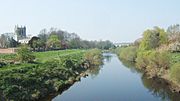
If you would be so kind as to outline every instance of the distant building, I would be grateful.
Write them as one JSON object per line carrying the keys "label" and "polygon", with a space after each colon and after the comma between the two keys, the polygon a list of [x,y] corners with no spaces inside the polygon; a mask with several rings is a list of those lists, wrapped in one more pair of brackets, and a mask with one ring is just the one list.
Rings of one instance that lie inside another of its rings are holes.
{"label": "distant building", "polygon": [[28,38],[25,38],[27,39],[22,39],[17,42],[20,42],[22,44],[28,44],[28,42],[32,39]]}
{"label": "distant building", "polygon": [[20,27],[17,26],[19,25],[15,26],[14,33],[16,42],[17,41],[27,38],[26,37],[26,27],[24,26],[23,28],[22,26]]}
{"label": "distant building", "polygon": [[23,44],[27,44],[32,37],[33,36],[27,36],[26,33],[26,26],[21,27],[23,26],[19,27],[17,24],[14,29],[14,33],[3,33],[2,35],[6,36],[5,37],[5,38],[10,39],[12,38],[16,41]]}
{"label": "distant building", "polygon": [[117,47],[128,46],[132,44],[133,43],[115,43],[113,44]]}

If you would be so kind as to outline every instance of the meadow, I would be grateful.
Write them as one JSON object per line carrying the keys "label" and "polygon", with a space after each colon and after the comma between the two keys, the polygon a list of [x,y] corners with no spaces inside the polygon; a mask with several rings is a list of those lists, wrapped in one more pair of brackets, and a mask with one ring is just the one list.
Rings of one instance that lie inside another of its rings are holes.
{"label": "meadow", "polygon": [[[101,51],[97,49],[94,49],[90,50],[62,50],[58,51],[36,52],[32,53],[34,54],[36,58],[34,62],[32,63],[18,63],[16,64],[8,63],[0,68],[0,89],[1,97],[0,99],[5,100],[17,101],[32,100],[37,100],[44,97],[49,94],[53,92],[56,92],[62,89],[67,85],[71,85],[72,83],[76,81],[80,74],[88,68],[89,68],[91,64],[100,65],[95,62],[93,64],[93,60],[88,60],[94,58],[101,60]],[[1,59],[11,61],[15,59],[16,61],[16,54],[7,54],[5,55],[1,55]],[[86,55],[90,53],[93,53],[90,55]],[[2,58],[5,57],[7,58]]]}

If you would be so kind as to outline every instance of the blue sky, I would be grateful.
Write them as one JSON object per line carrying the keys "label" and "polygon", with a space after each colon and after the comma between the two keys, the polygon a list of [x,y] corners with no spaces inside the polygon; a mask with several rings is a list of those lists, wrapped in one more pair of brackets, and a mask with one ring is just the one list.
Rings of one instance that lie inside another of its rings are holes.
{"label": "blue sky", "polygon": [[52,27],[58,28],[70,32],[75,32],[84,39],[93,40],[110,40],[114,42],[131,42],[140,37],[145,29],[150,28],[154,26],[158,26],[166,28],[170,25],[180,23],[180,0],[0,0],[0,33],[9,32],[13,32],[14,26],[18,24],[19,25],[27,25],[27,33],[35,35],[38,34],[41,29],[46,28],[48,29]]}

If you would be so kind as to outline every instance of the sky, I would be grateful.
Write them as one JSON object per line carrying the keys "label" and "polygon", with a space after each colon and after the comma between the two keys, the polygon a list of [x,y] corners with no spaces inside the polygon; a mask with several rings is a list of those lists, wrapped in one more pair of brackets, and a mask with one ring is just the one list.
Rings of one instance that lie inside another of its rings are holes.
{"label": "sky", "polygon": [[78,34],[82,39],[91,40],[109,40],[115,43],[120,42],[132,42],[138,38],[142,37],[143,31],[149,28],[153,28],[155,26],[159,26],[163,28],[167,28],[169,26],[173,24],[180,24],[180,0],[0,0],[0,33],[13,32],[15,25],[23,26],[27,26],[27,34],[36,35],[40,32],[41,29],[45,28],[49,29],[52,27],[70,32],[74,32]]}

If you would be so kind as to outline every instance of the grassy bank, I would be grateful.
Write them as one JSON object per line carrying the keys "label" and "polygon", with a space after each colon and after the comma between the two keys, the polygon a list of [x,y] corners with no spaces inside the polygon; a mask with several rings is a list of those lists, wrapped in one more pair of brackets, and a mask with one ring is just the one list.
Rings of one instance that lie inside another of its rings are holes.
{"label": "grassy bank", "polygon": [[[66,85],[72,84],[80,74],[80,73],[84,71],[92,65],[101,65],[93,61],[89,60],[92,58],[102,59],[100,50],[94,49],[92,50],[87,50],[89,51],[81,50],[68,50],[56,51],[42,52],[32,53],[38,58],[36,58],[34,63],[28,63],[8,64],[0,68],[0,86],[1,100],[21,101],[32,100],[37,100],[53,92],[59,91],[61,89]],[[15,56],[13,55],[12,57],[8,55],[9,56],[8,60],[13,60]],[[88,53],[92,53],[92,54],[87,56]]]}
{"label": "grassy bank", "polygon": [[[179,76],[180,70],[180,43],[179,38],[180,32],[176,33],[173,32],[173,30],[177,30],[176,29],[176,27],[180,27],[179,26],[175,26],[175,28],[173,26],[172,32],[172,33],[167,32],[163,29],[158,27],[154,27],[153,29],[146,29],[148,30],[144,31],[143,36],[142,38],[135,41],[133,45],[124,47],[121,47],[115,50],[120,58],[121,59],[135,63],[136,67],[142,71],[151,78],[161,78],[166,80],[169,84],[172,89],[172,91],[179,92],[180,92],[180,74]],[[174,36],[173,38],[172,40],[172,36]]]}
{"label": "grassy bank", "polygon": [[135,46],[131,46],[129,47],[125,47],[117,49],[117,53],[120,59],[122,60],[129,61],[135,63],[137,69],[144,71],[145,74],[148,75],[149,78],[155,78],[153,77],[160,78],[166,80],[169,84],[170,89],[174,92],[179,92],[180,90],[180,74],[179,76],[180,70],[180,53],[174,53],[167,51],[161,51],[151,50],[143,51],[139,51],[137,47],[136,49]]}

